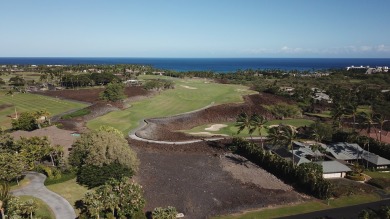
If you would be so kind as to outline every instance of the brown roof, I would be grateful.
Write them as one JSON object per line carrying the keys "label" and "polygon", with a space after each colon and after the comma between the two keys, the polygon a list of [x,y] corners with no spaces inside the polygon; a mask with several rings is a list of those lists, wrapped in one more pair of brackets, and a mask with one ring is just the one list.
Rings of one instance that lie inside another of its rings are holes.
{"label": "brown roof", "polygon": [[55,126],[52,126],[44,128],[28,132],[29,131],[16,131],[10,134],[15,140],[19,140],[22,136],[27,138],[31,137],[36,136],[40,137],[47,136],[53,147],[55,145],[60,145],[64,147],[65,156],[67,156],[69,152],[69,150],[74,142],[76,141],[77,137],[72,135],[74,131],[63,130],[58,128]]}

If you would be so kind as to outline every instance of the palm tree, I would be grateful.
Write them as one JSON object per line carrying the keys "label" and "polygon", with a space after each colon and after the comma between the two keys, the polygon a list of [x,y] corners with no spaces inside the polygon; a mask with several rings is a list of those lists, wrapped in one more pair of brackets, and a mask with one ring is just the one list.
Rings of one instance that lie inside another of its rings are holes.
{"label": "palm tree", "polygon": [[[366,131],[369,137],[370,137],[371,130],[374,126],[375,122],[374,120],[373,113],[360,112],[358,115],[359,120],[362,127],[362,129],[366,129]],[[378,140],[378,136],[376,132],[375,133]]]}
{"label": "palm tree", "polygon": [[261,142],[261,146],[263,150],[264,148],[264,144],[261,132],[264,127],[265,129],[265,124],[268,122],[266,118],[265,117],[261,115],[253,114],[250,119],[252,127],[253,127],[258,130],[258,133],[260,137]]}
{"label": "palm tree", "polygon": [[246,113],[242,112],[244,113],[239,114],[237,118],[236,119],[236,125],[234,126],[238,127],[237,135],[238,134],[240,134],[243,130],[247,128],[251,139],[253,140],[252,135],[252,134],[255,130],[255,129],[252,125],[251,117],[249,117]]}
{"label": "palm tree", "polygon": [[379,138],[380,142],[382,140],[381,136],[382,138],[382,133],[384,124],[388,121],[383,114],[378,113],[373,116],[374,117],[374,121],[378,123],[380,127],[379,127],[380,129],[379,134]]}
{"label": "palm tree", "polygon": [[[270,143],[274,145],[281,145],[285,146],[287,150],[292,150],[293,150],[293,142],[297,138],[296,131],[292,126],[280,124],[279,126],[271,128],[269,131],[268,138]],[[293,151],[292,152],[292,160],[294,166],[294,155]]]}

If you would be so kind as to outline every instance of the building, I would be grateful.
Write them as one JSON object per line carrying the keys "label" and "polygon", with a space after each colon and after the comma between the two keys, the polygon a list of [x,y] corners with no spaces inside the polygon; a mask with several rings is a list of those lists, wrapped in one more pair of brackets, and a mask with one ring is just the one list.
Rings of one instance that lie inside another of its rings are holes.
{"label": "building", "polygon": [[322,166],[323,170],[323,177],[326,178],[342,178],[346,176],[347,172],[351,172],[352,170],[347,166],[337,161],[333,160],[329,161],[319,161],[313,162]]}
{"label": "building", "polygon": [[338,143],[334,143],[326,145],[322,145],[323,148],[332,155],[335,159],[349,163],[358,162],[362,163],[366,165],[366,167],[371,167],[379,169],[382,169],[390,167],[390,160],[384,158],[363,149],[357,144],[353,143],[339,142]]}

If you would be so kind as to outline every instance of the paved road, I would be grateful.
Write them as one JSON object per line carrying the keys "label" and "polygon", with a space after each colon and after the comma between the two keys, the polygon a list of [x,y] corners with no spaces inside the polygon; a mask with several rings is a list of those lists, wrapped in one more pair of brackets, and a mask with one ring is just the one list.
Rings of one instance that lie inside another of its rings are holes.
{"label": "paved road", "polygon": [[378,210],[381,206],[386,205],[386,206],[390,205],[390,199],[386,199],[388,200],[382,200],[380,201],[363,204],[345,207],[319,211],[303,214],[293,216],[283,217],[280,218],[284,219],[313,219],[317,218],[336,219],[354,219],[358,218],[358,214],[364,209],[367,209]]}
{"label": "paved road", "polygon": [[42,200],[51,208],[55,215],[56,219],[75,219],[76,215],[72,207],[69,202],[59,195],[49,190],[44,186],[44,182],[46,178],[46,176],[40,173],[34,172],[27,172],[26,177],[30,183],[23,188],[11,191],[12,195],[19,196],[25,195],[32,196],[38,198]]}

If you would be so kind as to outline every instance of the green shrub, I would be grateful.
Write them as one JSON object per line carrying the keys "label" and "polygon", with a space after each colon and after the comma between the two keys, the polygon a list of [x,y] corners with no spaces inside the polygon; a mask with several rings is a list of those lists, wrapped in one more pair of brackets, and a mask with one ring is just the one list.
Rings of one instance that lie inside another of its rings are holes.
{"label": "green shrub", "polygon": [[49,185],[61,183],[72,179],[76,178],[76,173],[74,172],[68,172],[62,173],[60,172],[59,176],[61,177],[56,177],[52,179],[47,178],[44,184],[47,186]]}
{"label": "green shrub", "polygon": [[358,181],[365,181],[365,179],[364,175],[360,174],[356,174],[352,175],[352,174],[350,175],[346,175],[346,178],[351,180]]}
{"label": "green shrub", "polygon": [[46,167],[44,165],[40,164],[38,165],[36,165],[33,170],[36,172],[44,174],[47,176],[45,173],[44,167]]}
{"label": "green shrub", "polygon": [[153,219],[175,219],[178,213],[175,207],[169,206],[166,208],[158,207],[153,210],[152,215]]}

